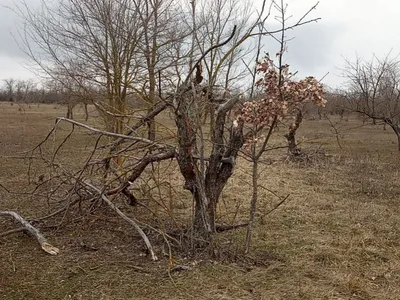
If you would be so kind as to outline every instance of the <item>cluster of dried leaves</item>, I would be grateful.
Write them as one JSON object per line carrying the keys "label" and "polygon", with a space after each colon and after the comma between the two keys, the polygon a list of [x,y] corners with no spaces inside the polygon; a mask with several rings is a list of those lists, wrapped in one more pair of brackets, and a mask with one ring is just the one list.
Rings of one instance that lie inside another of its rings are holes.
{"label": "cluster of dried leaves", "polygon": [[289,65],[284,65],[280,68],[274,65],[273,60],[267,55],[264,60],[258,63],[257,73],[262,75],[255,85],[263,90],[263,97],[259,100],[249,100],[244,103],[237,117],[239,121],[259,125],[271,126],[275,119],[279,120],[283,118],[295,108],[299,108],[306,102],[311,101],[315,104],[324,107],[326,102],[324,96],[323,87],[321,83],[311,76],[299,81],[293,80],[293,76],[289,71]]}

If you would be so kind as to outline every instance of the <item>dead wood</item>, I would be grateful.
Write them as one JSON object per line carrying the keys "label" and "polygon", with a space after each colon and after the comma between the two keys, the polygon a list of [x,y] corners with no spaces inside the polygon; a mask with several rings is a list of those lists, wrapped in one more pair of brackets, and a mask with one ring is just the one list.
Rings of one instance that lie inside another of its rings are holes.
{"label": "dead wood", "polygon": [[174,158],[176,156],[176,152],[174,148],[170,147],[169,151],[157,153],[150,154],[142,158],[132,169],[131,173],[126,181],[124,182],[118,187],[107,192],[106,195],[112,195],[117,193],[122,192],[128,188],[131,184],[135,182],[136,179],[140,177],[140,176],[147,166],[151,163],[160,161]]}
{"label": "dead wood", "polygon": [[[18,214],[16,212],[10,211],[0,211],[0,216],[10,216],[14,218],[16,220],[23,226],[24,230],[37,239],[42,249],[43,250],[48,253],[52,255],[56,255],[59,253],[59,249],[53,246],[47,242],[46,238],[42,235],[38,229],[34,227]],[[8,231],[8,234],[13,233],[10,231]],[[19,228],[18,231],[21,231],[21,228]],[[17,233],[17,230],[12,231]]]}
{"label": "dead wood", "polygon": [[87,125],[67,118],[62,117],[58,117],[56,118],[57,122],[55,126],[61,121],[64,121],[73,124],[99,134],[106,136],[123,139],[127,140],[131,140],[148,144],[159,147],[164,148],[166,145],[159,144],[155,142],[145,138],[134,136],[110,132],[98,129]]}
{"label": "dead wood", "polygon": [[113,210],[122,218],[134,227],[139,234],[145,242],[146,246],[150,253],[152,257],[153,262],[154,261],[158,260],[157,256],[155,254],[152,246],[147,236],[135,220],[125,215],[122,211],[118,209],[114,203],[110,201],[102,191],[98,188],[87,182],[81,182],[84,184],[88,187],[97,192],[104,202],[110,206],[112,210]]}
{"label": "dead wood", "polygon": [[169,273],[173,273],[183,271],[191,270],[192,268],[188,266],[182,265],[177,265],[175,266],[170,269],[169,268]]}
{"label": "dead wood", "polygon": [[227,231],[248,226],[248,223],[240,223],[242,224],[225,225],[216,225],[216,232],[218,232],[218,233]]}

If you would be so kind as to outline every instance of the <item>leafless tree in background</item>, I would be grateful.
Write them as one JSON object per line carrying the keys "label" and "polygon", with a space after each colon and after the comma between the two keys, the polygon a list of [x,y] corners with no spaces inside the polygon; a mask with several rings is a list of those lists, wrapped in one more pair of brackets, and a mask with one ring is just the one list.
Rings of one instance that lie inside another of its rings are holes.
{"label": "leafless tree in background", "polygon": [[399,152],[400,150],[400,62],[396,57],[391,59],[390,54],[382,59],[380,59],[375,56],[369,61],[359,58],[354,61],[346,60],[343,72],[348,81],[348,88],[345,95],[348,105],[351,111],[359,113],[373,120],[374,125],[376,121],[381,121],[390,126],[393,130],[397,137]]}
{"label": "leafless tree in background", "polygon": [[[36,63],[44,75],[58,81],[62,86],[65,78],[69,78],[66,84],[70,86],[73,80],[84,98],[91,94],[94,89],[99,93],[93,97],[92,101],[104,116],[107,130],[122,134],[124,126],[124,118],[113,116],[126,114],[126,100],[132,86],[136,85],[136,76],[138,69],[136,54],[139,44],[139,38],[143,33],[140,18],[141,13],[133,1],[63,0],[63,1],[48,3],[43,0],[41,11],[31,11],[26,4],[18,9],[24,21],[24,31],[20,34],[23,38],[23,48]],[[90,86],[90,92],[86,91]]]}
{"label": "leafless tree in background", "polygon": [[12,78],[9,78],[4,80],[5,90],[7,97],[7,101],[13,102],[14,100],[14,93],[16,80]]}

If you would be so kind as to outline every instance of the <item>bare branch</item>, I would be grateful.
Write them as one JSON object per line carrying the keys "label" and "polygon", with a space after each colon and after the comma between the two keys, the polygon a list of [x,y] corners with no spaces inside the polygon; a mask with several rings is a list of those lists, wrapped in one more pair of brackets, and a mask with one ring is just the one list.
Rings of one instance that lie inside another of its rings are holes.
{"label": "bare branch", "polygon": [[22,225],[24,229],[37,239],[43,251],[47,252],[47,253],[52,255],[56,255],[59,253],[59,249],[55,247],[48,243],[46,238],[42,235],[38,229],[34,227],[18,214],[16,212],[10,211],[0,211],[0,216],[10,216],[12,217]]}
{"label": "bare branch", "polygon": [[132,218],[127,217],[116,205],[107,198],[101,190],[91,184],[87,182],[83,182],[83,185],[84,184],[93,190],[97,193],[98,193],[102,200],[108,205],[122,218],[134,227],[140,235],[144,241],[151,255],[153,261],[159,260],[155,254],[152,246],[147,236],[143,231],[136,221]]}

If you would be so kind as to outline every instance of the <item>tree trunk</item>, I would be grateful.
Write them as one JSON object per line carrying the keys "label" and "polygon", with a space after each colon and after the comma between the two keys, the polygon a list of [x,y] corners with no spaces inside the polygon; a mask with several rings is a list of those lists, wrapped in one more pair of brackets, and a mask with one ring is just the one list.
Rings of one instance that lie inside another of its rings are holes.
{"label": "tree trunk", "polygon": [[395,128],[394,130],[396,134],[397,138],[398,145],[398,149],[400,152],[400,128],[397,126],[396,130]]}
{"label": "tree trunk", "polygon": [[290,124],[289,131],[285,136],[288,142],[288,152],[289,156],[297,156],[300,154],[300,150],[297,146],[296,141],[296,133],[301,124],[303,117],[301,110],[298,110],[298,111],[296,115],[294,123]]}
{"label": "tree trunk", "polygon": [[319,119],[320,120],[322,120],[322,113],[319,107],[317,110],[317,111]]}
{"label": "tree trunk", "polygon": [[67,111],[66,118],[71,119],[73,119],[73,105],[72,105],[68,103],[67,106]]}
{"label": "tree trunk", "polygon": [[195,202],[194,218],[193,223],[193,233],[196,238],[200,238],[205,241],[209,241],[212,233],[215,232],[215,219],[213,219],[208,208],[208,199],[201,192],[196,190],[193,194]]}
{"label": "tree trunk", "polygon": [[193,223],[194,235],[208,241],[215,230],[215,223],[216,211],[219,197],[228,180],[232,175],[237,155],[244,142],[243,131],[243,122],[236,122],[232,127],[228,144],[225,146],[224,135],[226,115],[229,105],[217,111],[214,133],[213,147],[205,174],[202,174],[198,165],[198,158],[195,158],[196,150],[197,129],[199,124],[194,123],[197,118],[193,115],[194,111],[189,107],[191,102],[186,99],[179,99],[179,112],[177,112],[175,120],[178,131],[178,154],[177,158],[180,170],[185,179],[185,183],[184,188],[188,190],[192,193],[194,200],[194,218]]}
{"label": "tree trunk", "polygon": [[[154,141],[155,141],[156,137],[156,128],[155,119],[152,119],[148,121],[148,139]],[[154,110],[154,106],[152,106],[152,107],[148,109],[148,113],[150,113]]]}
{"label": "tree trunk", "polygon": [[[149,68],[149,92],[148,101],[150,106],[148,109],[148,114],[149,114],[153,111],[155,107],[155,103],[156,91],[155,92],[156,86],[156,77],[155,72],[153,66],[152,66],[150,67]],[[148,121],[148,139],[154,141],[155,141],[156,135],[156,128],[155,119],[153,118],[149,120]]]}
{"label": "tree trunk", "polygon": [[85,121],[88,121],[89,116],[88,109],[88,104],[86,103],[84,103],[84,107],[85,117]]}
{"label": "tree trunk", "polygon": [[396,132],[397,137],[398,141],[398,149],[400,152],[400,132]]}
{"label": "tree trunk", "polygon": [[258,163],[257,161],[253,161],[252,180],[252,191],[253,189],[251,203],[249,220],[246,237],[245,248],[245,253],[248,253],[250,249],[252,232],[255,216],[258,197]]}
{"label": "tree trunk", "polygon": [[389,119],[385,119],[384,122],[390,126],[393,130],[395,133],[397,137],[398,147],[399,152],[400,150],[400,125],[395,124]]}

